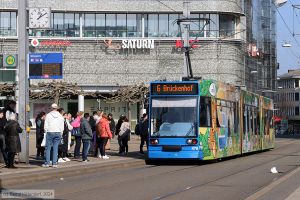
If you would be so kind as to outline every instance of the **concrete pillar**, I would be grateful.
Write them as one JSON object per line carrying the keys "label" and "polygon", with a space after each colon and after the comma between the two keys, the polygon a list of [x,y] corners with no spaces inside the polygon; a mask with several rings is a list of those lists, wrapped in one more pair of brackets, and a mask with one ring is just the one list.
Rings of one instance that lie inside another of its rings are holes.
{"label": "concrete pillar", "polygon": [[84,96],[83,95],[79,95],[78,98],[78,111],[84,111]]}

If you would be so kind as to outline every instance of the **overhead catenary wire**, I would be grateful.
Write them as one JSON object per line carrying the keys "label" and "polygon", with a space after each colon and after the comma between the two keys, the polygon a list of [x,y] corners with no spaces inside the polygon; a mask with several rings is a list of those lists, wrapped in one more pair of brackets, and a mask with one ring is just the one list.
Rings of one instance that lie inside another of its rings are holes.
{"label": "overhead catenary wire", "polygon": [[273,3],[275,6],[275,8],[281,19],[286,27],[288,31],[291,35],[295,41],[298,46],[300,47],[300,43],[298,41],[295,37],[288,25],[287,23],[280,12],[276,6],[274,2]]}

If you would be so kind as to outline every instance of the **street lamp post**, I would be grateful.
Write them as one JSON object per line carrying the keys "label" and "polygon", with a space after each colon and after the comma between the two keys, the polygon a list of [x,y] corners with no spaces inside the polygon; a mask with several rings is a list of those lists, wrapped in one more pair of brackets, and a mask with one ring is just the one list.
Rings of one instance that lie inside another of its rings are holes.
{"label": "street lamp post", "polygon": [[18,68],[17,72],[18,74],[18,78],[17,82],[18,92],[16,97],[19,115],[19,119],[18,120],[23,131],[20,135],[22,150],[19,155],[19,158],[21,162],[29,163],[29,134],[27,134],[27,129],[29,121],[27,112],[29,111],[29,89],[27,71],[27,65],[28,43],[27,20],[27,0],[19,0],[18,3]]}

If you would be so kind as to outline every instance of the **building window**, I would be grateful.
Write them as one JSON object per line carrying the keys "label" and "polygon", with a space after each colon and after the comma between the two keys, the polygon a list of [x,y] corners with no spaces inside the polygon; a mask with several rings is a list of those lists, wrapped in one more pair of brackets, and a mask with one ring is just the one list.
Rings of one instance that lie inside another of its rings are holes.
{"label": "building window", "polygon": [[295,93],[295,101],[299,101],[299,93]]}
{"label": "building window", "polygon": [[297,78],[295,81],[295,88],[299,88],[299,80]]}
{"label": "building window", "polygon": [[148,17],[148,25],[147,36],[150,37],[157,37],[159,36],[159,32],[158,15],[156,14],[149,14]]}
{"label": "building window", "polygon": [[0,82],[15,82],[15,71],[0,71]]}
{"label": "building window", "polygon": [[80,21],[79,14],[67,13],[66,13],[64,17],[64,24],[65,36],[70,37],[79,37],[80,35]]}
{"label": "building window", "polygon": [[295,108],[295,115],[298,116],[299,116],[299,107],[297,105]]}
{"label": "building window", "polygon": [[[136,14],[128,14],[127,17],[127,32],[128,30],[127,35],[129,37],[141,37],[141,28],[140,30],[141,22],[139,25],[139,29],[140,33],[138,33],[137,16]],[[140,15],[139,15],[140,17],[142,16]],[[141,18],[140,19],[141,21]]]}
{"label": "building window", "polygon": [[105,14],[96,14],[96,24],[95,29],[97,38],[98,37],[105,37],[106,35],[105,17]]}
{"label": "building window", "polygon": [[176,21],[179,17],[179,14],[170,14],[169,17],[169,37],[179,37],[180,35],[180,30],[178,25],[177,25]]}
{"label": "building window", "polygon": [[162,37],[168,37],[169,33],[168,32],[168,14],[159,14],[159,36]]}
{"label": "building window", "polygon": [[16,12],[0,12],[0,36],[17,36],[17,17]]}
{"label": "building window", "polygon": [[95,14],[84,14],[83,27],[83,33],[84,37],[96,37],[96,29],[95,31],[96,23],[96,18]]}
{"label": "building window", "polygon": [[234,16],[228,15],[219,15],[219,31],[220,37],[236,37],[234,36],[235,30],[235,20]]}

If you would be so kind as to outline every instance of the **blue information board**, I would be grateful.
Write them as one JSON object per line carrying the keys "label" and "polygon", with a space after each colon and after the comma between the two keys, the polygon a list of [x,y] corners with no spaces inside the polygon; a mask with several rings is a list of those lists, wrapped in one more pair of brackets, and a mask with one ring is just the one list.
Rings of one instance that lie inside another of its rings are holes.
{"label": "blue information board", "polygon": [[33,53],[29,54],[29,79],[62,79],[63,77],[63,68],[62,70],[63,64],[63,54],[61,53]]}

